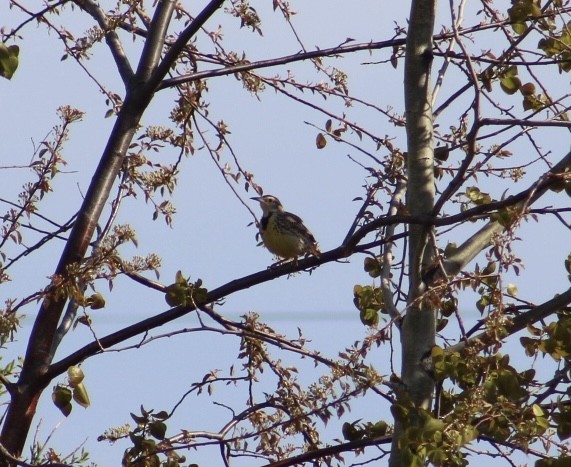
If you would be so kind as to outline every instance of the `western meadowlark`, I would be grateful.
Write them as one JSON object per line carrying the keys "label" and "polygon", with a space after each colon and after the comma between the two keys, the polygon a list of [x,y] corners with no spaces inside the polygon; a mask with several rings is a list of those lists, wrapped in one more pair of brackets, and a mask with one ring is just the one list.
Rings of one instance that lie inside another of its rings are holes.
{"label": "western meadowlark", "polygon": [[270,195],[264,195],[264,196],[251,198],[260,203],[263,214],[259,226],[260,233],[264,246],[273,254],[285,260],[290,259],[295,259],[299,256],[311,253],[318,256],[320,252],[315,238],[303,223],[302,219],[296,215],[285,211],[279,199]]}

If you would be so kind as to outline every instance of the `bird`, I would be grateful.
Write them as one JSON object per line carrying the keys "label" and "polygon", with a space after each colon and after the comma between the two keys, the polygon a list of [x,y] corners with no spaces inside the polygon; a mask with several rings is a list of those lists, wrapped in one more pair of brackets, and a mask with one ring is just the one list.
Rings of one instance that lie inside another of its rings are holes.
{"label": "bird", "polygon": [[312,254],[319,257],[320,251],[318,245],[313,235],[304,224],[301,218],[294,214],[285,211],[280,201],[277,197],[270,195],[250,198],[259,202],[262,210],[262,217],[258,226],[264,246],[272,253],[284,261],[289,260],[297,260],[298,256]]}

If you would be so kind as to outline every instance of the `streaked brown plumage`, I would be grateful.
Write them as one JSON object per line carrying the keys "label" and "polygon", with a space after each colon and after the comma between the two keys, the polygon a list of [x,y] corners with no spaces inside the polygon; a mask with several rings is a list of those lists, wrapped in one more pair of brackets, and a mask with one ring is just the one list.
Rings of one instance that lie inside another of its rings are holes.
{"label": "streaked brown plumage", "polygon": [[302,219],[296,215],[285,211],[279,199],[274,196],[268,195],[252,198],[260,203],[263,213],[259,227],[261,237],[265,247],[271,252],[282,259],[291,259],[310,253],[318,256],[320,252],[315,238],[303,223]]}

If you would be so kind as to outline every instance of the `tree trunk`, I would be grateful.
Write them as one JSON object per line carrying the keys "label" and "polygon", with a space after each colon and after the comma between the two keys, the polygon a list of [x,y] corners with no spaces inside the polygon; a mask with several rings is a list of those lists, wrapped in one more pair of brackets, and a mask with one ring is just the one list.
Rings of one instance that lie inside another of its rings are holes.
{"label": "tree trunk", "polygon": [[[117,117],[114,127],[85,197],[55,272],[56,277],[68,278],[68,267],[82,260],[92,239],[98,221],[122,167],[124,159],[144,112],[152,98],[158,83],[163,76],[155,72],[160,62],[167,30],[174,8],[174,0],[162,0],[156,10],[149,31],[149,36],[142,53],[135,76],[123,76],[127,90],[125,100]],[[10,388],[11,400],[0,437],[0,442],[3,448],[14,457],[19,457],[22,453],[36,410],[38,400],[44,390],[50,382],[46,377],[56,349],[53,345],[54,337],[68,297],[64,292],[53,286],[48,291],[34,322],[20,376],[17,382]],[[0,465],[11,465],[10,461],[0,459]],[[126,65],[123,70],[130,70]]]}
{"label": "tree trunk", "polygon": [[[405,99],[407,142],[407,172],[408,176],[407,207],[412,216],[430,216],[434,207],[435,186],[434,182],[432,100],[430,73],[432,61],[432,39],[436,4],[435,0],[413,0],[409,20],[405,60]],[[423,273],[433,260],[433,247],[430,234],[432,228],[419,225],[411,225],[409,240],[409,290],[407,307],[401,330],[402,358],[402,380],[404,384],[397,403],[425,409],[430,409],[434,383],[430,375],[422,366],[422,359],[435,343],[435,313],[426,300],[421,299],[427,287],[423,280]],[[410,465],[410,453],[407,448],[406,435],[402,420],[397,416],[395,420],[395,428],[390,463],[393,467]],[[420,422],[411,410],[407,424]]]}

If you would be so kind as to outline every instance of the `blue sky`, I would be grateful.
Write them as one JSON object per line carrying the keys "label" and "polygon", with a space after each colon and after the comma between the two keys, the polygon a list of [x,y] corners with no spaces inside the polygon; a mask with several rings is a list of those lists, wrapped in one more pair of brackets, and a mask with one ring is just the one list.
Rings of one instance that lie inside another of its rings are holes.
{"label": "blue sky", "polygon": [[[279,196],[286,208],[302,217],[325,251],[339,245],[360,206],[352,199],[362,195],[367,174],[346,155],[370,164],[350,147],[330,142],[322,151],[315,148],[316,129],[305,122],[324,127],[327,116],[293,103],[269,90],[257,97],[247,93],[233,77],[208,80],[211,117],[229,123],[231,143],[243,166],[267,192]],[[161,340],[135,351],[109,352],[91,359],[83,365],[92,405],[87,411],[77,406],[66,420],[51,403],[49,391],[44,394],[38,413],[40,443],[57,425],[49,444],[66,452],[83,442],[98,465],[118,465],[125,442],[111,447],[99,445],[95,440],[106,428],[130,422],[129,412],[137,412],[139,405],[167,411],[194,381],[214,367],[227,371],[237,355],[238,339],[190,332]],[[103,119],[106,109],[103,97],[70,60],[61,62],[62,49],[55,36],[32,24],[23,33],[20,68],[11,82],[0,80],[0,97],[5,111],[0,133],[2,166],[27,164],[35,147],[56,121],[55,114],[58,105],[69,104],[87,112],[83,121],[74,125],[64,153],[68,160],[67,171],[56,179],[53,193],[41,204],[44,213],[63,223],[77,210],[114,119]],[[126,201],[116,222],[132,224],[138,231],[139,246],[122,249],[126,257],[154,252],[164,258],[159,281],[171,284],[178,269],[212,289],[234,279],[266,268],[273,261],[269,252],[256,246],[255,231],[250,213],[235,198],[204,150],[184,161],[173,201],[177,209],[172,230],[151,220],[152,208],[141,199]],[[363,256],[355,256],[346,263],[327,264],[312,273],[279,279],[229,297],[217,311],[233,319],[254,310],[277,331],[295,337],[299,326],[314,348],[331,357],[367,335],[352,302],[352,285],[372,282],[362,268]],[[347,1],[291,2],[299,12],[293,19],[307,48],[335,46],[350,37],[359,42],[390,39],[396,20],[403,26],[407,5],[391,5],[390,11],[369,0],[347,6]],[[528,222],[522,229],[517,252],[523,256],[527,270],[514,280],[526,296],[540,302],[569,285],[560,258],[569,244],[568,234],[554,229],[553,237],[545,241],[545,225]],[[387,59],[390,51],[344,57],[336,64],[349,73],[352,94],[383,107],[390,106],[403,113],[402,62],[396,70],[389,65],[375,66],[363,63]],[[265,22],[263,40],[256,34],[237,29],[236,22],[220,12],[206,25],[210,30],[223,23],[227,43],[237,50],[246,50],[251,60],[295,53],[300,49],[288,28],[272,10],[270,2],[254,2]],[[98,336],[168,309],[161,294],[136,287],[120,277],[111,294],[103,283],[98,288],[108,301],[105,309],[91,314]],[[63,246],[55,243],[12,271],[15,281],[4,286],[2,298],[26,294],[47,284]],[[206,397],[187,399],[170,429],[219,429],[229,414],[218,406],[204,416]],[[404,147],[403,130],[390,125],[367,109],[344,109],[342,103],[329,102],[327,107],[358,121],[379,136],[390,135]],[[121,93],[121,86],[104,45],[99,45],[87,66],[112,90]],[[143,124],[166,124],[173,93],[164,90],[145,114]],[[26,174],[25,168],[5,170],[0,197],[13,199]],[[59,358],[92,340],[91,331],[80,326],[68,336],[58,352]],[[21,353],[37,307],[34,303],[23,311],[27,316],[17,342],[8,349],[7,356]],[[341,421],[390,419],[387,411],[372,414],[367,404],[357,401],[354,411]],[[213,399],[242,408],[246,394],[219,387]],[[563,155],[568,145],[568,133],[554,132],[541,139],[556,153]],[[301,81],[316,78],[311,66],[296,64],[268,70],[267,75],[293,70]],[[383,375],[391,373],[387,347],[372,353],[370,359]],[[161,334],[198,324],[193,313],[152,333]],[[203,465],[220,465],[216,449],[205,454],[193,453],[188,459]],[[18,15],[1,4],[0,25],[16,24]],[[84,29],[77,12],[54,19],[59,25],[74,17],[73,30],[78,33]],[[452,71],[440,98],[444,99],[461,77]],[[465,316],[467,323],[478,318],[472,301],[467,294]],[[506,187],[492,180],[481,180],[497,198]],[[175,153],[166,149],[155,155],[158,160],[170,161]],[[299,377],[305,383],[318,377],[308,367]],[[242,189],[241,195],[258,215],[259,208]],[[439,123],[443,128],[454,123],[452,112]],[[337,425],[326,428],[333,438],[342,436]],[[474,230],[470,225],[450,235],[463,235]],[[525,160],[527,153],[518,153],[515,145],[516,160]]]}

